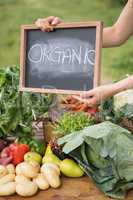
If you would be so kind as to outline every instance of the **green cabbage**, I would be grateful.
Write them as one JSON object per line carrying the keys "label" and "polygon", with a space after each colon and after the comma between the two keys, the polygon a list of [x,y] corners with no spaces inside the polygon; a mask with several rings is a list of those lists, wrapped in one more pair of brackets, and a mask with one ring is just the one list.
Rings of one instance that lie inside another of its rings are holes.
{"label": "green cabbage", "polygon": [[107,195],[113,198],[122,199],[124,198],[126,194],[129,189],[133,188],[133,135],[127,130],[119,126],[108,121],[106,121],[99,124],[87,127],[77,133],[73,133],[69,135],[62,138],[58,139],[58,145],[64,145],[63,152],[67,154],[76,160],[82,167],[88,176],[92,178],[98,187]]}

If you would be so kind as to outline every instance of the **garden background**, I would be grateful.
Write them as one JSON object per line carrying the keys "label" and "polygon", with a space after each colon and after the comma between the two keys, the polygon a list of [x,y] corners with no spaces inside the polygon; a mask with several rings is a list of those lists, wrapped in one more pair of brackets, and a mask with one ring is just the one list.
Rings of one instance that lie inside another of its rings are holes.
{"label": "garden background", "polygon": [[[0,0],[0,66],[19,65],[19,59],[20,37],[20,24],[30,24],[34,23],[37,18],[41,18],[46,17],[50,15],[54,15],[62,18],[65,22],[80,21],[96,20],[100,20],[104,22],[104,26],[109,26],[113,24],[118,17],[125,3],[124,0],[70,0],[10,0]],[[120,47],[115,48],[103,49],[102,58],[102,78],[103,82],[122,79],[126,74],[133,74],[133,37],[128,40],[128,42]]]}

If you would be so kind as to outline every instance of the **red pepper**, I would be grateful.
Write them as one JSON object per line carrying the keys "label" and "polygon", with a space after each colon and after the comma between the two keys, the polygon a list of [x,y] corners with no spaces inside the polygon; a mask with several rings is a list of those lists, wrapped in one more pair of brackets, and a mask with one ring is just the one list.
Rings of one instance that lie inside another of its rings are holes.
{"label": "red pepper", "polygon": [[26,144],[20,144],[14,143],[9,146],[10,150],[10,154],[12,157],[12,162],[15,166],[16,165],[20,163],[23,162],[25,153],[27,153],[30,149],[28,145]]}

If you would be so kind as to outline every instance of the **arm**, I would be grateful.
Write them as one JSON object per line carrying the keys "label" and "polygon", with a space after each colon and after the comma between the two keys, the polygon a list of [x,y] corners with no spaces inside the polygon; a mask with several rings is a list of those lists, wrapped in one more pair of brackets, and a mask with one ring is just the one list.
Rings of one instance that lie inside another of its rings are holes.
{"label": "arm", "polygon": [[[128,1],[120,16],[114,25],[110,27],[105,27],[103,30],[103,47],[110,47],[119,46],[125,42],[133,33],[133,0],[128,0]],[[63,21],[59,18],[54,16],[50,16],[50,17],[39,19],[34,23],[38,26],[37,27],[41,28],[42,31],[48,31],[48,32],[53,30],[53,27],[61,23]]]}
{"label": "arm", "polygon": [[120,16],[114,25],[111,27],[104,28],[103,33],[103,47],[109,47],[118,46],[124,43],[133,33],[133,0],[128,0],[128,1]]}
{"label": "arm", "polygon": [[115,94],[123,91],[129,89],[133,88],[133,75],[131,76],[116,83],[114,85],[113,93]]}
{"label": "arm", "polygon": [[85,94],[80,95],[80,97],[77,96],[73,97],[81,101],[85,102],[91,106],[93,106],[100,103],[102,101],[116,94],[125,90],[133,88],[133,75],[129,77],[116,83],[108,85],[104,85],[96,88],[84,93]]}

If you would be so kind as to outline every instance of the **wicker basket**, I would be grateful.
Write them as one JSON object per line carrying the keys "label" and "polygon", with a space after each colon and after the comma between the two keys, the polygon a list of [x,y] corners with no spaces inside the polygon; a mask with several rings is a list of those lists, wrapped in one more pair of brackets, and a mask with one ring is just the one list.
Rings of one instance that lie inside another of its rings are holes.
{"label": "wicker basket", "polygon": [[129,120],[125,118],[123,118],[123,119],[120,123],[120,125],[127,129],[133,133],[133,121]]}

